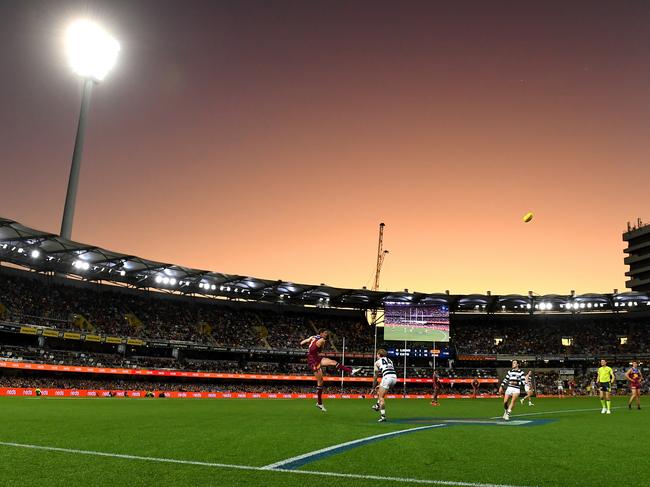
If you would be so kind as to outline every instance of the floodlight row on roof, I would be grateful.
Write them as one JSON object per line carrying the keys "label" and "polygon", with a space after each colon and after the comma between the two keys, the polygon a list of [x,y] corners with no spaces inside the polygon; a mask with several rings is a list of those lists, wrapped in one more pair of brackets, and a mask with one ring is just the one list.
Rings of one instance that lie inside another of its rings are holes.
{"label": "floodlight row on roof", "polygon": [[57,235],[27,227],[13,220],[0,218],[0,259],[36,271],[71,275],[85,280],[118,283],[134,287],[233,299],[305,305],[365,309],[379,308],[389,301],[406,302],[422,305],[446,305],[453,312],[573,312],[634,310],[650,306],[650,300],[647,294],[631,292],[627,293],[568,295],[551,294],[542,296],[512,294],[508,295],[477,294],[453,295],[448,292],[438,293],[396,292],[378,292],[365,289],[350,289],[331,287],[324,284],[314,285],[228,274],[184,267],[174,264],[159,262],[61,238]]}

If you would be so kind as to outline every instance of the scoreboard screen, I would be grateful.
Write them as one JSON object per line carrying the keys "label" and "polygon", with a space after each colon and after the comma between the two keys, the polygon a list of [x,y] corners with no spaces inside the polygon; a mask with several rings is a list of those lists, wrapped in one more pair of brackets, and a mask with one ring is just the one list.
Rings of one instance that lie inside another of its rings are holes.
{"label": "scoreboard screen", "polygon": [[430,358],[434,357],[443,358],[449,358],[451,355],[449,350],[446,346],[439,349],[432,349],[417,347],[419,348],[402,348],[388,347],[387,352],[389,357],[401,357],[406,356],[410,358]]}
{"label": "scoreboard screen", "polygon": [[384,340],[423,342],[449,342],[449,310],[447,305],[414,305],[409,303],[395,302],[387,302],[384,306]]}

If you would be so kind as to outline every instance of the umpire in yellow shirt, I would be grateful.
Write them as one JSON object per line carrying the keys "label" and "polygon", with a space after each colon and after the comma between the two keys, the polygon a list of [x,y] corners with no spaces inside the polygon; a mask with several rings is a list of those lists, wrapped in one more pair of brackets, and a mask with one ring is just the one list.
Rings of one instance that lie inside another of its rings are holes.
{"label": "umpire in yellow shirt", "polygon": [[601,414],[611,414],[611,397],[610,395],[611,387],[615,380],[614,370],[608,366],[605,359],[601,359],[600,364],[601,365],[597,372],[597,377],[596,381],[600,392],[600,400],[602,407]]}

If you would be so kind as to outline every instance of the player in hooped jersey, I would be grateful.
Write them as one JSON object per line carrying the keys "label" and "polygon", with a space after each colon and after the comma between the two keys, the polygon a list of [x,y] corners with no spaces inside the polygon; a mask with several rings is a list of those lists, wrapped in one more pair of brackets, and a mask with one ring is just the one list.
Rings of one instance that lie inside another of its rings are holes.
{"label": "player in hooped jersey", "polygon": [[510,419],[510,415],[520,394],[524,381],[524,373],[519,368],[518,361],[514,360],[512,363],[512,369],[508,371],[501,384],[499,390],[499,394],[504,394],[504,412],[503,419],[507,421]]}
{"label": "player in hooped jersey", "polygon": [[633,401],[636,397],[637,409],[641,409],[640,402],[640,395],[641,383],[643,380],[643,376],[638,366],[638,362],[633,360],[632,366],[625,374],[626,378],[630,383],[631,396],[628,402],[628,408],[631,409]]}
{"label": "player in hooped jersey", "polygon": [[300,342],[301,346],[308,344],[307,361],[317,380],[317,407],[325,413],[326,409],[323,405],[322,401],[323,383],[324,384],[322,367],[331,366],[335,367],[337,371],[342,371],[353,375],[361,369],[356,369],[343,365],[336,361],[325,357],[321,357],[320,353],[323,349],[330,335],[329,330],[321,330],[318,335],[308,337]]}
{"label": "player in hooped jersey", "polygon": [[[382,422],[386,421],[385,406],[385,394],[397,383],[397,375],[392,361],[387,356],[387,352],[383,349],[378,349],[376,356],[377,359],[374,365],[373,385],[371,393],[377,393],[377,403],[373,405],[372,409],[380,412],[380,417],[378,421]],[[381,382],[377,385],[378,376],[380,373],[382,377]]]}
{"label": "player in hooped jersey", "polygon": [[532,382],[532,376],[531,378],[532,371],[529,370],[524,379],[524,389],[526,393],[525,397],[520,399],[522,406],[527,398],[529,406],[534,406],[531,399],[534,393],[534,390]]}

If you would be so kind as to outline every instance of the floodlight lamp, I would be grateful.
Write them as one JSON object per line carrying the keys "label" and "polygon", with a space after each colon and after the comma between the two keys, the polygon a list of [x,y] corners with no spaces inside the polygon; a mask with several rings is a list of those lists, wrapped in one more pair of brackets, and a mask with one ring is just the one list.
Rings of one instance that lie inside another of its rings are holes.
{"label": "floodlight lamp", "polygon": [[35,249],[31,251],[30,256],[35,259],[37,259],[40,255],[40,251],[36,249]]}
{"label": "floodlight lamp", "polygon": [[79,20],[70,25],[66,31],[65,44],[68,60],[73,71],[79,76],[97,81],[102,81],[116,62],[120,47],[119,42],[97,24],[89,20]]}

